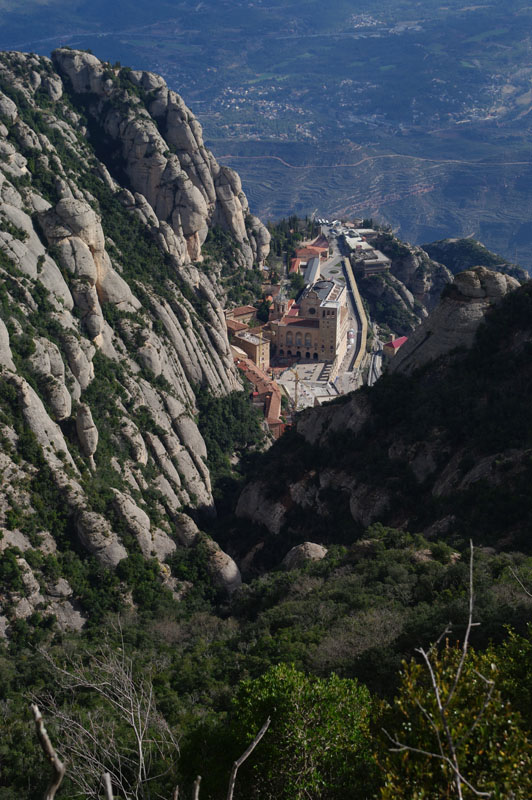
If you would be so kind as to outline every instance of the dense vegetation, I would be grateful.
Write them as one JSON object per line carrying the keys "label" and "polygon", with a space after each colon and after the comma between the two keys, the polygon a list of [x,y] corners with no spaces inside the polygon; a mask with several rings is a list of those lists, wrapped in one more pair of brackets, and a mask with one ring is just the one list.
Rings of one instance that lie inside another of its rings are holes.
{"label": "dense vegetation", "polygon": [[[107,669],[107,682],[126,681],[121,670],[128,672],[137,688],[152,686],[158,714],[151,719],[152,735],[162,746],[150,754],[152,775],[160,775],[141,796],[170,798],[173,787],[179,781],[185,797],[197,774],[203,774],[202,798],[224,798],[232,760],[243,751],[268,716],[272,718],[270,730],[240,774],[235,797],[341,799],[348,795],[359,800],[381,797],[427,797],[448,797],[452,781],[425,757],[394,755],[381,727],[410,746],[432,749],[431,733],[416,702],[431,703],[427,675],[419,659],[401,667],[401,658],[410,659],[415,646],[427,647],[453,620],[456,626],[434,660],[443,683],[457,665],[454,638],[463,638],[468,611],[467,553],[461,559],[445,545],[376,526],[363,547],[333,548],[324,560],[289,572],[281,570],[255,580],[230,602],[217,605],[201,599],[159,609],[150,618],[128,611],[119,622],[108,617],[105,640],[100,629],[90,628],[81,637],[47,633],[46,648],[52,660],[30,647],[24,635],[1,647],[0,664],[4,732],[2,746],[1,800],[33,798],[46,777],[25,705],[32,694],[48,712],[48,726],[62,755],[68,755],[68,737],[60,731],[69,718],[86,727],[92,722],[103,737],[111,728],[118,753],[132,749],[131,729],[93,686]],[[483,703],[483,684],[476,675],[485,673],[495,688],[480,726],[460,756],[466,777],[481,787],[492,787],[494,776],[505,775],[494,797],[527,797],[530,775],[529,739],[532,714],[529,694],[532,641],[525,626],[530,617],[530,601],[511,573],[515,569],[525,586],[530,584],[532,562],[521,557],[499,556],[480,551],[475,554],[475,621],[483,624],[474,630],[475,652],[470,650],[453,713],[455,730],[470,728]],[[482,653],[478,648],[503,639],[503,623],[513,621],[520,631]],[[58,672],[57,665],[74,675],[79,687],[74,694],[67,687],[74,679]],[[92,753],[106,763],[105,740]],[[74,794],[71,774],[64,791],[65,798]],[[170,733],[179,740],[180,757],[171,745]],[[78,755],[72,755],[72,770],[81,769]],[[126,779],[133,781],[132,773],[125,767]]]}

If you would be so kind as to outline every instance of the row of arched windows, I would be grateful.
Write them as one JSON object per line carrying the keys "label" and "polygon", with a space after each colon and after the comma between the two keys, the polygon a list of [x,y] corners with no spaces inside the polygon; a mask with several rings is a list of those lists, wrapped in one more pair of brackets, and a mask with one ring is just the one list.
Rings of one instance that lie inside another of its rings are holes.
{"label": "row of arched windows", "polygon": [[[303,345],[303,335],[299,332],[295,334],[295,346],[297,347]],[[294,338],[292,332],[288,332],[286,335],[286,345],[289,347],[294,344]],[[304,336],[304,343],[305,347],[310,347],[312,343],[311,334],[307,333]]]}

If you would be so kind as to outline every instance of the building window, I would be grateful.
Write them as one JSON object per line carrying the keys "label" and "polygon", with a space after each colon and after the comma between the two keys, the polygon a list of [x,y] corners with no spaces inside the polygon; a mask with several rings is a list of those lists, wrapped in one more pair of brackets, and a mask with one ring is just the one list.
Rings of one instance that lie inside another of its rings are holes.
{"label": "building window", "polygon": [[310,352],[306,352],[305,358],[308,359],[310,359]]}
{"label": "building window", "polygon": [[302,334],[300,333],[296,333],[295,340],[296,347],[297,346],[301,346],[302,342]]}
{"label": "building window", "polygon": [[314,315],[316,313],[316,309],[312,307],[311,306],[308,310],[308,312],[310,315]]}
{"label": "building window", "polygon": [[284,349],[280,349],[279,351],[279,355],[282,356],[284,356]]}
{"label": "building window", "polygon": [[286,336],[286,344],[287,346],[291,346],[293,343],[293,337],[291,332],[288,332]]}
{"label": "building window", "polygon": [[315,352],[313,355],[313,359],[316,360],[318,360],[318,353]]}
{"label": "building window", "polygon": [[309,334],[305,334],[305,345],[306,347],[310,347],[311,345],[311,335]]}

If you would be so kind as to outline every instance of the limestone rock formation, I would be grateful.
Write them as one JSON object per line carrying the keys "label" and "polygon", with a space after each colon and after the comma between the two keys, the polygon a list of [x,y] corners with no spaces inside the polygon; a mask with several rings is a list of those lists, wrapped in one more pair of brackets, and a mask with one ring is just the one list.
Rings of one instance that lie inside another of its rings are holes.
{"label": "limestone rock formation", "polygon": [[444,294],[440,303],[431,316],[411,335],[394,360],[391,367],[392,371],[398,371],[408,374],[432,360],[458,347],[470,347],[479,324],[483,319],[488,308],[500,302],[507,292],[518,287],[519,283],[515,278],[491,271],[484,267],[478,267],[458,274],[449,288]]}
{"label": "limestone rock formation", "polygon": [[127,557],[127,552],[117,535],[113,532],[109,522],[101,514],[83,509],[76,520],[76,527],[80,543],[88,552],[95,555],[102,564],[107,567],[115,567],[122,559]]}
{"label": "limestone rock formation", "polygon": [[311,542],[305,542],[294,547],[287,553],[282,562],[283,566],[287,569],[295,569],[303,565],[308,561],[318,561],[323,559],[327,553],[327,549],[321,545]]}
{"label": "limestone rock formation", "polygon": [[[74,540],[76,557],[113,571],[122,560],[141,556],[158,561],[160,581],[180,600],[189,585],[172,575],[168,561],[178,548],[195,548],[206,536],[200,531],[202,516],[215,514],[205,443],[197,424],[196,392],[201,388],[219,396],[241,388],[226,334],[220,264],[210,255],[208,265],[203,264],[202,248],[211,228],[221,226],[232,239],[238,269],[262,263],[269,250],[269,232],[250,212],[238,176],[220,165],[205,147],[200,126],[182,100],[156,74],[112,68],[91,55],[63,49],[49,59],[30,54],[0,52],[0,467],[4,484],[0,497],[0,558],[35,550],[60,560],[67,536]],[[7,632],[16,615],[29,618],[36,609],[56,616],[59,627],[80,629],[88,612],[75,584],[64,574],[50,582],[39,566],[39,555],[18,565],[27,596],[9,598],[0,587],[0,635]],[[241,577],[235,562],[214,544],[208,544],[209,568],[217,585],[233,592]],[[38,512],[53,501],[56,517]],[[119,590],[125,598],[131,591],[126,581]]]}
{"label": "limestone rock formation", "polygon": [[117,73],[90,54],[60,48],[53,53],[54,63],[60,75],[68,79],[77,95],[89,94],[97,100],[89,105],[90,113],[98,119],[120,158],[131,185],[143,206],[150,205],[160,223],[168,223],[176,238],[168,243],[174,256],[182,263],[201,260],[201,249],[210,225],[219,224],[231,231],[240,245],[244,262],[248,267],[256,260],[261,263],[269,252],[269,233],[257,218],[250,217],[248,224],[249,209],[239,177],[227,167],[220,167],[204,145],[201,127],[179,96],[168,88],[162,78],[147,72],[119,71],[123,83],[129,81],[131,89],[122,90],[114,83]]}
{"label": "limestone rock formation", "polygon": [[88,405],[84,404],[79,404],[76,418],[76,429],[82,451],[89,460],[92,469],[95,470],[96,466],[94,460],[94,454],[96,451],[98,443],[98,431],[92,417],[91,411]]}
{"label": "limestone rock formation", "polygon": [[373,242],[374,246],[386,254],[392,260],[390,274],[404,285],[418,303],[430,311],[436,306],[444,288],[452,279],[452,274],[446,267],[431,259],[421,247],[400,242],[389,233],[381,233]]}

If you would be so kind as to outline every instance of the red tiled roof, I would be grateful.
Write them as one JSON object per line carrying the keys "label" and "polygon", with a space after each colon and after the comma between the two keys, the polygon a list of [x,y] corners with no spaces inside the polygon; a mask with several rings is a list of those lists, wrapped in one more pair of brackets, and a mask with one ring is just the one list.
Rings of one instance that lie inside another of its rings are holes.
{"label": "red tiled roof", "polygon": [[249,326],[244,323],[239,322],[235,320],[228,318],[226,321],[226,325],[228,330],[234,333],[249,329]]}
{"label": "red tiled roof", "polygon": [[311,247],[305,247],[303,248],[296,249],[296,258],[303,259],[301,260],[306,260],[311,257],[319,256],[321,251],[319,249]]}
{"label": "red tiled roof", "polygon": [[252,306],[246,305],[247,306],[238,307],[230,310],[228,313],[231,317],[236,317],[245,315],[251,312],[256,313],[256,308]]}
{"label": "red tiled roof", "polygon": [[305,327],[312,328],[319,328],[319,319],[311,319],[295,317],[291,317],[286,314],[280,321],[280,325],[285,325]]}
{"label": "red tiled roof", "polygon": [[408,339],[408,337],[404,336],[391,341],[386,343],[384,346],[393,348],[395,350],[399,349]]}
{"label": "red tiled roof", "polygon": [[280,419],[281,405],[281,391],[278,385],[262,370],[253,363],[250,359],[244,358],[235,358],[235,362],[254,386],[253,396],[259,396],[264,395],[265,409],[265,416],[267,424],[279,435],[283,432],[284,428],[278,428],[282,424]]}
{"label": "red tiled roof", "polygon": [[320,235],[312,242],[310,246],[316,248],[323,249],[327,249],[328,251],[329,245],[328,241],[326,237],[322,235]]}
{"label": "red tiled roof", "polygon": [[291,260],[291,264],[289,272],[294,273],[298,272],[301,264],[301,259],[299,258],[294,258]]}
{"label": "red tiled roof", "polygon": [[292,304],[287,313],[286,316],[293,317],[297,317],[299,314],[299,306],[295,304]]}

